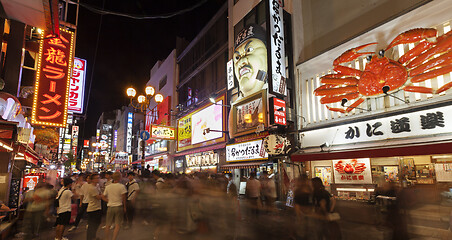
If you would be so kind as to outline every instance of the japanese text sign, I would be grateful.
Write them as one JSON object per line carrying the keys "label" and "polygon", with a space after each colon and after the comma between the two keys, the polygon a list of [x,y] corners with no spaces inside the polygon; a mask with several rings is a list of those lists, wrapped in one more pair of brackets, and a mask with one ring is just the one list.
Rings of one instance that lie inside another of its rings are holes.
{"label": "japanese text sign", "polygon": [[132,137],[133,119],[133,113],[131,112],[129,112],[127,116],[127,134],[126,151],[129,153],[131,153],[132,149]]}
{"label": "japanese text sign", "polygon": [[69,84],[71,79],[71,75],[73,52],[74,34],[64,29],[60,29],[60,35],[54,37],[49,34],[44,34],[40,44],[35,86],[32,115],[32,124],[43,125],[58,127],[62,127],[66,125],[68,106]]}
{"label": "japanese text sign", "polygon": [[165,126],[161,126],[151,125],[151,138],[158,139],[175,140],[175,128]]}
{"label": "japanese text sign", "polygon": [[286,70],[284,40],[283,10],[283,0],[266,0],[269,2],[268,11],[269,9],[270,18],[269,22],[270,32],[269,40],[271,44],[270,50],[271,68],[270,90],[273,94],[274,93],[286,96]]}
{"label": "japanese text sign", "polygon": [[86,66],[86,60],[77,58],[74,58],[74,64],[72,72],[72,77],[70,83],[69,91],[68,110],[74,113],[83,113],[84,93],[85,84]]}
{"label": "japanese text sign", "polygon": [[245,161],[265,159],[268,158],[268,155],[264,148],[262,139],[252,141],[239,143],[226,146],[226,162],[241,161]]}
{"label": "japanese text sign", "polygon": [[270,114],[270,124],[284,125],[285,127],[286,123],[286,103],[284,100],[273,97],[272,96],[269,100]]}
{"label": "japanese text sign", "polygon": [[313,146],[319,146],[326,142],[331,143],[332,141],[334,145],[346,144],[393,139],[399,139],[411,137],[416,137],[431,136],[440,134],[444,134],[452,132],[452,124],[449,124],[452,118],[452,106],[446,106],[435,108],[394,115],[389,117],[377,118],[330,127],[303,132],[304,136],[301,143],[306,147]]}
{"label": "japanese text sign", "polygon": [[337,184],[372,184],[371,168],[370,163],[370,158],[365,158],[363,159],[337,160],[332,161],[333,165],[335,182]]}
{"label": "japanese text sign", "polygon": [[178,120],[178,149],[181,148],[186,147],[191,145],[191,141],[192,129],[191,130],[192,124],[192,115],[190,114]]}

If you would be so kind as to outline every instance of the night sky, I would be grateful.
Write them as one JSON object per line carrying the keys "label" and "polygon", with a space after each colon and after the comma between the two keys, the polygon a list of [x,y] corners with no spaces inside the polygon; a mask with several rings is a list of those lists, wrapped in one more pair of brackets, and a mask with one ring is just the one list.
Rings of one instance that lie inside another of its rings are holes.
{"label": "night sky", "polygon": [[[200,2],[204,2],[201,6],[189,12],[170,18],[164,19],[138,20],[119,16],[103,15],[96,60],[94,64],[97,37],[101,16],[81,6],[79,16],[75,56],[87,60],[86,91],[84,95],[88,95],[90,82],[92,78],[91,90],[88,103],[85,96],[85,111],[88,104],[86,124],[81,124],[82,133],[81,139],[87,139],[95,134],[95,130],[98,119],[102,112],[114,110],[130,103],[125,93],[126,87],[133,86],[137,89],[144,89],[145,83],[150,79],[150,70],[156,61],[165,59],[176,46],[176,36],[184,38],[188,41],[192,40],[218,10],[226,0],[177,0],[105,0],[105,10],[138,15],[163,15],[188,8]],[[101,8],[103,0],[83,0],[80,2]]]}

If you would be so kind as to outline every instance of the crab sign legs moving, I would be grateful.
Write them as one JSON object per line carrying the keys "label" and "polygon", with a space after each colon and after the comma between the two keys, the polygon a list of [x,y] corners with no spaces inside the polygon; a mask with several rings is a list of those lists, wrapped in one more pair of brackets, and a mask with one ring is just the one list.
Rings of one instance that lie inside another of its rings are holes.
{"label": "crab sign legs moving", "polygon": [[[344,113],[350,112],[364,101],[365,98],[375,97],[384,95],[390,92],[395,92],[401,90],[429,94],[438,94],[452,88],[452,81],[436,89],[420,86],[413,86],[412,83],[417,83],[452,72],[452,30],[436,38],[438,30],[431,28],[415,28],[407,31],[398,35],[388,46],[386,50],[382,50],[377,54],[373,52],[359,52],[364,49],[377,43],[370,43],[354,48],[348,50],[334,60],[333,64],[335,73],[326,75],[321,77],[320,81],[323,85],[314,90],[315,96],[323,96],[319,101],[323,104],[328,104],[338,102],[342,102],[353,101],[350,106],[342,108],[335,108],[325,105],[329,110]],[[386,51],[400,44],[418,43],[415,47],[404,54],[397,61],[388,58],[384,56]],[[341,64],[350,62],[364,55],[368,55],[367,59],[368,63],[363,71],[345,66]]]}

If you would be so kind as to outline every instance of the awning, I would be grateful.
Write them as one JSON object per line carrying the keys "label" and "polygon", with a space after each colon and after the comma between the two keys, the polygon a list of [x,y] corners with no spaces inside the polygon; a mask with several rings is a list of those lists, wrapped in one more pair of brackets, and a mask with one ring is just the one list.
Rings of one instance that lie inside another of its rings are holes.
{"label": "awning", "polygon": [[452,153],[452,142],[445,142],[447,143],[427,144],[413,144],[408,146],[396,147],[387,147],[367,149],[356,150],[350,151],[326,152],[306,153],[294,153],[291,157],[292,161],[302,161],[325,160],[343,159],[360,158],[372,158],[383,157],[406,156],[426,155],[441,154],[448,154]]}
{"label": "awning", "polygon": [[258,161],[254,162],[248,162],[244,163],[238,162],[240,163],[233,163],[220,166],[221,169],[243,169],[256,168],[260,166],[260,165],[269,162],[267,161]]}
{"label": "awning", "polygon": [[204,147],[188,150],[176,153],[174,156],[180,156],[192,154],[196,153],[209,151],[219,149],[225,148],[226,147],[226,143],[222,143],[220,144],[212,145]]}
{"label": "awning", "polygon": [[145,161],[149,161],[155,159],[153,158],[157,158],[167,155],[169,158],[170,154],[167,152],[162,152],[164,153],[153,154],[155,155],[146,156],[146,157]]}

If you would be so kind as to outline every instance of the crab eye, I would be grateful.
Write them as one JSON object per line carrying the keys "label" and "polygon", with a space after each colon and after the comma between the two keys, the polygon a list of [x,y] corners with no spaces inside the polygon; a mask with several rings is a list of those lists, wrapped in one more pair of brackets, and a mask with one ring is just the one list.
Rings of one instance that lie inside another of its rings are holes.
{"label": "crab eye", "polygon": [[366,57],[367,61],[371,61],[372,59],[372,55],[369,55]]}
{"label": "crab eye", "polygon": [[380,50],[379,52],[379,56],[382,57],[384,57],[385,51],[384,50]]}

